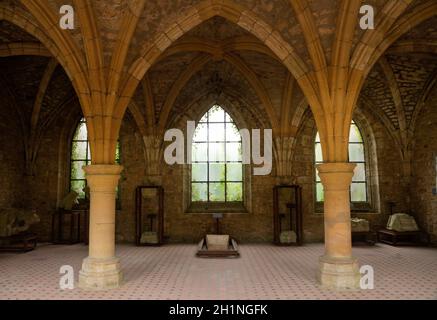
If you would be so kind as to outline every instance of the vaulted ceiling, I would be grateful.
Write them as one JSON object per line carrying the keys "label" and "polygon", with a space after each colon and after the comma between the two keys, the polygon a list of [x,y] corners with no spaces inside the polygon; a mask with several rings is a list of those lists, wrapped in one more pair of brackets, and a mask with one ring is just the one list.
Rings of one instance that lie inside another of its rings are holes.
{"label": "vaulted ceiling", "polygon": [[[161,131],[172,124],[176,115],[184,113],[191,100],[216,92],[235,99],[239,97],[254,109],[260,119],[270,119],[266,126],[281,127],[296,133],[300,117],[309,104],[305,100],[305,94],[284,63],[269,47],[267,41],[261,41],[264,28],[250,33],[231,19],[212,15],[209,19],[190,22],[197,25],[170,44],[161,43],[165,49],[155,60],[141,80],[129,105],[129,109],[143,134],[147,134],[152,126]],[[431,17],[405,33],[387,49],[367,75],[357,103],[358,106],[365,106],[379,118],[391,132],[399,137],[400,144],[407,147],[423,102],[435,83],[437,68],[437,17]],[[14,98],[29,126],[46,126],[51,115],[60,113],[64,107],[73,100],[74,92],[69,75],[49,52],[37,38],[11,22],[0,20],[0,64],[2,85]],[[314,27],[322,48],[323,58],[331,64],[333,43],[335,39],[341,0],[312,0],[291,2],[286,0],[267,1],[261,0],[240,0],[235,2],[258,16],[275,31],[265,37],[278,34],[291,46],[293,51],[311,71],[315,68],[310,45],[311,39],[306,38],[304,11],[314,18]],[[146,1],[137,13],[138,19],[128,46],[122,72],[127,73],[130,65],[147,49],[160,33],[168,31],[173,22],[201,2],[193,0],[176,0],[172,1]],[[101,42],[105,67],[109,68],[118,44],[120,30],[129,29],[129,21],[124,18],[128,12],[138,10],[138,1],[94,0],[92,5]],[[0,7],[19,11],[33,21],[27,1],[3,0]],[[415,10],[432,6],[432,1],[413,0],[399,17],[399,26]],[[83,24],[77,23],[76,30],[69,31],[76,46],[81,49],[85,46]],[[375,7],[376,25],[384,19],[383,8],[388,2],[381,0],[370,0],[365,2]],[[365,32],[356,27],[350,41],[353,50],[360,46]],[[51,0],[49,4],[54,11],[71,1]],[[296,14],[301,3],[306,3],[300,14]],[[86,60],[86,55],[82,52],[77,56]],[[37,33],[40,40],[45,36]]]}
{"label": "vaulted ceiling", "polygon": [[437,77],[437,18],[434,17],[414,28],[403,36],[388,49],[371,71],[364,85],[358,103],[366,105],[375,112],[393,134],[397,135],[404,148],[409,148],[416,121],[422,107],[428,96],[430,91],[434,88]]}
{"label": "vaulted ceiling", "polygon": [[[277,121],[280,116],[283,91],[288,72],[286,68],[275,58],[272,52],[254,37],[239,27],[220,17],[214,17],[201,24],[179,39],[149,71],[143,81],[147,81],[151,89],[153,107],[156,123],[162,125],[162,129],[169,125],[168,117],[172,113],[180,114],[184,112],[184,108],[192,101],[214,92],[224,95],[235,93],[245,100],[249,102],[261,119],[268,119],[272,117]],[[143,93],[144,85],[136,91],[135,100],[144,109],[148,107]]]}

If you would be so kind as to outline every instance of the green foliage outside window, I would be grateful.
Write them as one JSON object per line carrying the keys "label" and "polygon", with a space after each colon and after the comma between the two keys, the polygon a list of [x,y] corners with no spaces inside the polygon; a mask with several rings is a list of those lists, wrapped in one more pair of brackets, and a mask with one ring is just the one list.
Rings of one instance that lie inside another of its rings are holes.
{"label": "green foliage outside window", "polygon": [[[349,145],[349,162],[357,164],[350,189],[350,198],[351,202],[364,203],[368,201],[367,190],[366,170],[365,151],[364,142],[360,130],[354,121],[352,121],[350,130]],[[319,134],[317,133],[315,141],[315,165],[323,163],[323,157]],[[324,193],[322,184],[316,168],[316,202],[324,202]]]}
{"label": "green foliage outside window", "polygon": [[222,108],[216,105],[211,108],[203,117],[197,125],[193,139],[192,152],[191,193],[193,202],[243,202],[243,175],[242,152],[242,141],[238,129],[229,114]]}
{"label": "green foliage outside window", "polygon": [[[74,134],[71,146],[70,169],[70,190],[75,191],[79,194],[79,199],[85,199],[85,189],[87,184],[84,170],[82,169],[83,167],[91,164],[91,155],[85,118],[82,118],[79,123]],[[116,152],[116,163],[120,165],[120,148],[119,143],[117,143]],[[118,191],[117,194],[118,197]]]}

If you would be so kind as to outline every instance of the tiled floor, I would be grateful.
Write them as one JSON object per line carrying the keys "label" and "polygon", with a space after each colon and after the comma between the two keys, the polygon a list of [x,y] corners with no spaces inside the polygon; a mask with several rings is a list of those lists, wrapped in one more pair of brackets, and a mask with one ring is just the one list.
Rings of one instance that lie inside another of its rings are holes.
{"label": "tiled floor", "polygon": [[276,247],[268,245],[242,245],[240,259],[201,259],[195,257],[196,245],[169,245],[158,248],[145,248],[123,245],[117,246],[117,253],[122,260],[125,282],[121,288],[104,292],[91,292],[78,289],[63,291],[59,289],[59,270],[62,265],[72,265],[77,279],[82,260],[87,254],[87,249],[84,245],[66,246],[41,246],[35,251],[24,254],[0,254],[0,299],[210,299],[214,300],[223,299],[437,299],[437,250],[433,248],[397,248],[379,244],[374,247],[354,247],[354,255],[359,258],[360,264],[373,266],[375,273],[375,289],[343,292],[334,292],[320,289],[315,280],[318,258],[323,252],[323,244],[313,244],[300,247]]}

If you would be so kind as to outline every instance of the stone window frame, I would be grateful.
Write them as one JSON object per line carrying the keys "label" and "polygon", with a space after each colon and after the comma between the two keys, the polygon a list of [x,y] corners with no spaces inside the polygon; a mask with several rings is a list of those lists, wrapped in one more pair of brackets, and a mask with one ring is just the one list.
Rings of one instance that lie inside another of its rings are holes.
{"label": "stone window frame", "polygon": [[[78,128],[81,123],[85,123],[86,125],[86,121],[85,116],[81,115],[74,121],[70,132],[68,136],[67,149],[67,166],[66,171],[67,177],[66,182],[67,180],[67,192],[71,192],[71,182],[72,180],[71,176],[72,170],[72,162],[76,160],[72,160],[73,144],[75,142],[74,138]],[[116,210],[119,211],[121,210],[121,194],[122,196],[121,188],[121,184],[120,182],[117,189],[116,204]],[[118,157],[116,160],[116,164],[121,164],[122,158],[122,146],[119,140],[117,145],[118,151]],[[80,198],[79,201],[82,202],[86,202],[89,200]],[[89,148],[89,141],[87,137],[87,148]],[[91,157],[88,164],[86,165],[91,165]],[[86,179],[85,180],[85,185],[87,184]]]}
{"label": "stone window frame", "polygon": [[[361,213],[368,214],[380,214],[379,178],[378,173],[378,164],[375,138],[370,124],[362,113],[356,112],[353,117],[353,121],[360,131],[363,140],[364,148],[367,195],[367,202],[351,202],[351,212],[359,214]],[[313,202],[315,205],[315,213],[320,214],[324,212],[324,202],[317,202],[316,185],[316,170],[315,139],[318,131],[316,127],[313,133],[313,162],[312,160],[313,168]]]}
{"label": "stone window frame", "polygon": [[[193,165],[206,165],[206,179],[196,180],[192,180],[191,190],[193,190],[193,185],[206,184],[207,192],[207,201],[197,201],[200,202],[208,202],[210,206],[214,203],[228,204],[244,202],[241,200],[229,200],[228,197],[229,193],[228,188],[229,188],[228,184],[237,184],[241,186],[241,197],[243,197],[244,191],[243,175],[244,171],[242,160],[242,152],[240,153],[241,159],[237,160],[236,159],[230,160],[227,155],[229,145],[238,144],[242,145],[243,140],[239,133],[238,136],[235,140],[228,140],[227,133],[232,130],[231,128],[236,126],[232,118],[221,106],[216,104],[207,112],[198,124],[204,126],[206,129],[206,137],[192,141],[191,146],[196,145],[206,145],[206,159],[198,160],[192,159],[191,170],[191,174],[193,171]],[[210,189],[212,184],[216,184],[218,183],[224,183],[224,201],[210,200]],[[215,161],[210,159],[211,156],[209,152],[212,144],[218,144],[224,144],[224,161]],[[224,166],[224,179],[223,181],[211,179],[211,165],[215,164],[219,164]],[[234,163],[241,167],[241,179],[229,179],[228,174],[228,170]],[[212,138],[210,134],[210,128],[217,125],[222,127],[224,129],[222,137],[215,141]],[[210,119],[209,114],[214,108],[223,111],[223,119]]]}
{"label": "stone window frame", "polygon": [[[252,212],[252,192],[251,188],[252,180],[252,164],[243,164],[243,201],[237,204],[233,203],[212,202],[206,203],[193,203],[191,193],[191,165],[186,163],[183,167],[183,206],[185,214],[211,214],[215,213],[232,214],[248,214]],[[223,97],[214,100],[208,99],[202,103],[202,108],[196,111],[194,118],[196,128],[197,125],[206,112],[208,112],[214,105],[218,105],[225,110],[233,120],[238,129],[249,128],[237,109],[230,100]],[[182,126],[185,135],[187,134],[185,126]],[[188,152],[188,148],[186,148],[186,152]]]}
{"label": "stone window frame", "polygon": [[[79,181],[84,182],[85,188],[87,184],[86,177],[78,179],[79,178],[73,178],[72,176],[73,164],[76,162],[84,162],[86,166],[91,164],[90,146],[89,145],[88,134],[86,140],[76,139],[75,138],[77,131],[81,125],[86,125],[86,121],[84,117],[81,117],[74,128],[72,138],[70,142],[70,148],[69,161],[70,165],[69,170],[69,191],[72,192],[72,187],[73,181]],[[85,158],[77,159],[73,157],[73,147],[75,143],[85,143],[86,145]],[[83,197],[79,199],[84,199]]]}

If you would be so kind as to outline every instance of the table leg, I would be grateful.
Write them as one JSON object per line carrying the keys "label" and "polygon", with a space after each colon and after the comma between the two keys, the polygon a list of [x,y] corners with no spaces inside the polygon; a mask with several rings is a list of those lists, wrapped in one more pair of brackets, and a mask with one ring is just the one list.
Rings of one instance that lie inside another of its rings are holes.
{"label": "table leg", "polygon": [[51,238],[53,244],[55,241],[55,221],[56,213],[53,213],[52,218],[52,231]]}
{"label": "table leg", "polygon": [[63,226],[64,216],[63,212],[60,212],[58,216],[58,241],[61,243],[63,240]]}
{"label": "table leg", "polygon": [[73,236],[74,232],[74,213],[71,213],[70,216],[70,238],[69,240],[70,244],[74,244],[74,240]]}
{"label": "table leg", "polygon": [[78,212],[77,219],[77,242],[80,243],[81,239],[81,235],[80,231],[81,231],[80,227],[80,223],[81,217],[80,219],[81,214],[79,213]]}

